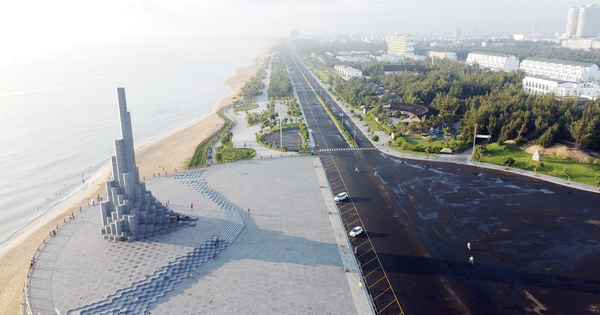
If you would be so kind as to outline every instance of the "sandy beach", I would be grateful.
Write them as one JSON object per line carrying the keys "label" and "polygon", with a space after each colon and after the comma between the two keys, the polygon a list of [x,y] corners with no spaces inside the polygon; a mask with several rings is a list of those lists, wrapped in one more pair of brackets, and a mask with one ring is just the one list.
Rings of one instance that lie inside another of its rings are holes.
{"label": "sandy beach", "polygon": [[[185,162],[191,158],[197,145],[217,130],[224,123],[215,113],[221,108],[231,105],[245,82],[256,74],[257,68],[256,63],[236,70],[233,75],[222,82],[223,85],[231,90],[232,94],[220,100],[208,116],[194,124],[179,130],[151,144],[142,147],[136,150],[136,160],[140,173],[140,178],[149,178],[155,175],[175,172],[177,170],[185,167]],[[94,186],[75,202],[63,210],[53,218],[31,229],[17,242],[0,254],[0,284],[0,314],[19,314],[20,297],[30,259],[50,231],[63,221],[67,214],[78,212],[80,208],[86,207],[89,201],[99,195],[106,195],[104,181],[110,176],[108,172],[102,179],[95,182]],[[272,44],[270,42],[257,59],[251,59],[259,64],[265,59]],[[115,97],[115,108],[118,102]]]}

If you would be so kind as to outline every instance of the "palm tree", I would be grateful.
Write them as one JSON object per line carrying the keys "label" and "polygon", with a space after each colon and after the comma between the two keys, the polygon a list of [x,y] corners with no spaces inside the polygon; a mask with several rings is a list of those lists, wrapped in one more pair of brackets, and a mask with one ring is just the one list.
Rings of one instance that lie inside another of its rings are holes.
{"label": "palm tree", "polygon": [[570,171],[566,168],[563,169],[565,170],[563,170],[568,179],[567,182],[567,184],[570,184],[571,180],[571,175]]}

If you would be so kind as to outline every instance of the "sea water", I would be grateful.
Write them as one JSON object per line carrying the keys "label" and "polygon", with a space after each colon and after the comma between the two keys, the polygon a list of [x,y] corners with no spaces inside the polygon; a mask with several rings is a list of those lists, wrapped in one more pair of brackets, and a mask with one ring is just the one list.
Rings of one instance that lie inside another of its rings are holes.
{"label": "sea water", "polygon": [[90,45],[62,51],[58,50],[35,56],[12,56],[0,59],[0,250],[21,232],[29,228],[36,222],[67,206],[65,199],[83,188],[109,170],[107,161],[114,152],[114,141],[120,138],[116,87],[125,87],[128,109],[131,114],[135,146],[147,144],[203,117],[215,106],[218,100],[230,94],[229,90],[221,85],[222,81],[233,74],[233,69],[249,65],[265,46],[264,41],[235,38],[204,39],[194,38],[117,42],[112,45]]}

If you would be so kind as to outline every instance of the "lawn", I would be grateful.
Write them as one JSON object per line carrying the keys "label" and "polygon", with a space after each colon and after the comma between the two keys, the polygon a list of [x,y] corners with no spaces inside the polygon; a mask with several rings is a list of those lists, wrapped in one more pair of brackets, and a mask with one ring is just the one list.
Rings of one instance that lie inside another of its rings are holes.
{"label": "lawn", "polygon": [[374,131],[378,131],[382,130],[379,124],[378,124],[374,121],[365,115],[362,115],[363,119],[362,121],[362,125],[367,124],[367,125],[370,129]]}
{"label": "lawn", "polygon": [[255,103],[245,103],[247,104],[240,105],[236,107],[236,111],[242,111],[251,110],[259,107],[259,105]]}
{"label": "lawn", "polygon": [[318,69],[314,71],[317,75],[321,81],[326,83],[330,81],[329,80],[330,76],[321,70],[318,70]]}
{"label": "lawn", "polygon": [[[424,138],[419,135],[403,135],[403,138],[406,139],[409,144],[414,145],[419,145],[428,146],[430,145],[426,138]],[[446,143],[442,140],[436,140],[431,143],[432,148],[433,146],[446,147]]]}
{"label": "lawn", "polygon": [[[600,174],[600,167],[593,164],[586,163],[582,163],[569,159],[552,158],[545,156],[541,156],[541,160],[544,164],[539,173],[567,180],[564,169],[568,169],[571,174],[571,181],[591,185],[595,185],[595,176]],[[532,160],[532,155],[520,149],[514,144],[507,144],[500,146],[495,142],[487,146],[490,155],[485,157],[484,162],[494,164],[501,165],[502,156],[510,156],[516,161],[511,167],[530,171],[534,171],[534,167],[538,162]]]}
{"label": "lawn", "polygon": [[222,157],[221,159],[221,163],[226,162],[236,161],[246,159],[251,159],[256,153],[254,149],[244,148],[235,148],[232,146],[221,146],[217,148],[217,153],[221,153]]}

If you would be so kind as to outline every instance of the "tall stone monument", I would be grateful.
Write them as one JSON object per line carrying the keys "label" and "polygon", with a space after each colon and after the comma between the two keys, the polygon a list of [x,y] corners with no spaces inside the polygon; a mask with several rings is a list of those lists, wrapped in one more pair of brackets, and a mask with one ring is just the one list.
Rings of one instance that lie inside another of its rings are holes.
{"label": "tall stone monument", "polygon": [[101,215],[102,225],[101,232],[105,239],[126,241],[133,241],[148,236],[154,235],[163,231],[168,231],[176,227],[179,215],[166,207],[152,195],[150,191],[146,190],[145,183],[140,182],[138,169],[135,162],[132,128],[130,114],[127,110],[125,89],[121,87],[117,89],[122,140],[115,140],[115,156],[110,157],[112,168],[112,180],[106,181],[107,199],[101,203]]}

